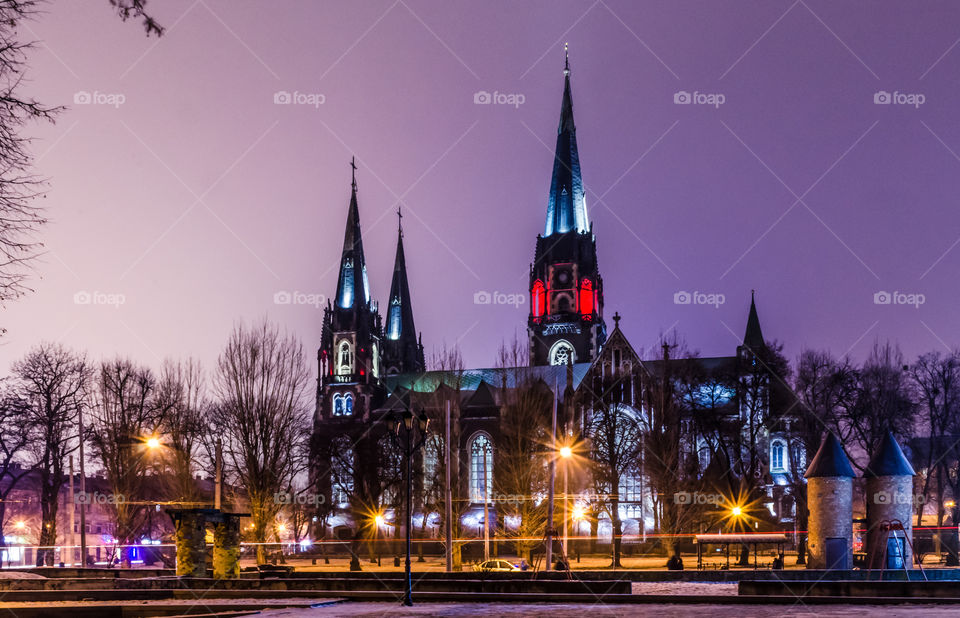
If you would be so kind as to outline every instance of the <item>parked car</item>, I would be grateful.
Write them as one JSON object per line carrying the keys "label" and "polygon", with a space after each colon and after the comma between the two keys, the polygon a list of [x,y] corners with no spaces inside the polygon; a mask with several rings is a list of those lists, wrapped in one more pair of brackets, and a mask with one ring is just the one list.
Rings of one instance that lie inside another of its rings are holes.
{"label": "parked car", "polygon": [[482,562],[474,566],[474,571],[483,572],[502,572],[521,571],[521,568],[517,565],[505,560],[487,560],[489,561]]}

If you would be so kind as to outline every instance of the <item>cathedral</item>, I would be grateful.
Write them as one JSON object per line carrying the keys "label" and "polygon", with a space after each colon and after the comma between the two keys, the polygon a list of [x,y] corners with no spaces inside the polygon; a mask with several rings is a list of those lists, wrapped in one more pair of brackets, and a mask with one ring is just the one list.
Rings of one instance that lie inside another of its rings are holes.
{"label": "cathedral", "polygon": [[[319,514],[325,528],[316,535],[355,539],[375,513],[399,523],[399,457],[392,421],[397,410],[418,409],[430,419],[427,441],[415,456],[415,526],[424,539],[441,537],[445,500],[454,502],[455,537],[480,537],[485,522],[493,534],[510,536],[533,511],[517,502],[544,500],[524,490],[537,483],[538,466],[516,465],[519,448],[538,449],[545,443],[522,436],[523,428],[536,424],[525,408],[541,410],[549,430],[551,410],[561,439],[589,440],[597,405],[610,405],[642,427],[653,429],[655,415],[647,404],[653,383],[679,384],[684,367],[690,368],[685,398],[690,404],[665,421],[678,429],[676,470],[697,479],[736,468],[738,478],[750,477],[765,517],[774,522],[792,522],[797,510],[790,494],[805,461],[782,440],[783,421],[771,422],[771,377],[759,370],[766,347],[755,302],[751,297],[743,342],[731,356],[689,359],[672,358],[665,344],[662,357],[641,360],[619,327],[620,315],[613,315],[611,332],[604,317],[604,283],[597,260],[597,238],[587,212],[574,119],[569,58],[565,63],[559,123],[543,233],[537,235],[529,279],[528,346],[493,368],[469,369],[448,358],[427,369],[421,335],[414,324],[413,294],[408,284],[402,224],[398,226],[392,282],[383,314],[371,295],[363,246],[355,165],[353,172],[336,293],[325,309],[318,358],[319,372],[311,449],[311,482],[323,499]],[[573,474],[568,496],[579,493],[584,497],[570,500],[575,516],[573,533],[609,539],[616,529],[624,539],[644,539],[660,529],[664,503],[683,502],[657,491],[650,465],[639,462],[605,485],[591,482],[583,467]],[[614,493],[618,517],[610,518],[609,497]],[[453,479],[448,493],[443,479],[448,464]],[[503,495],[523,495],[508,504]],[[707,427],[701,419],[709,415],[715,421]],[[615,392],[615,402],[608,402],[605,392]]]}

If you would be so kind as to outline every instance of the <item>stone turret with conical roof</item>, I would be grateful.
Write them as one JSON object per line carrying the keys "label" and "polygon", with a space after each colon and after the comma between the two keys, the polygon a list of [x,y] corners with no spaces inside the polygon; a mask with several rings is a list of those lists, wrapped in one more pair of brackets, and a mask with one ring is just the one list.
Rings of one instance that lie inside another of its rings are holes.
{"label": "stone turret with conical roof", "polygon": [[892,432],[887,431],[863,474],[866,482],[867,555],[869,568],[891,568],[895,569],[912,568],[912,548],[908,540],[912,538],[912,517],[915,500],[913,486],[914,469],[907,459]]}
{"label": "stone turret with conical roof", "polygon": [[808,525],[808,569],[849,570],[852,566],[852,482],[855,475],[849,459],[837,437],[832,433],[827,433],[818,451],[808,467],[805,475],[807,479]]}

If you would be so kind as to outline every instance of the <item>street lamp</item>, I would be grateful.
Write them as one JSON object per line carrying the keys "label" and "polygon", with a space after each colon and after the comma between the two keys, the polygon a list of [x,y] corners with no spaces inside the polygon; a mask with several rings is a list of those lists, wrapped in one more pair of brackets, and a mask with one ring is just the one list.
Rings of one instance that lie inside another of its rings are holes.
{"label": "street lamp", "polygon": [[570,445],[565,445],[559,449],[560,456],[563,461],[563,527],[562,548],[565,563],[569,571],[569,560],[568,556],[569,552],[568,521],[568,475],[569,461],[573,455],[573,451]]}
{"label": "street lamp", "polygon": [[160,440],[156,437],[151,437],[146,440],[146,445],[149,449],[153,450],[159,448],[161,444]]}
{"label": "street lamp", "polygon": [[408,407],[402,411],[394,414],[393,419],[396,426],[395,437],[400,447],[404,449],[404,465],[406,496],[405,533],[406,548],[405,567],[405,588],[403,605],[412,606],[411,546],[412,518],[412,498],[413,488],[411,468],[413,453],[423,445],[427,436],[428,419],[423,411],[415,412]]}

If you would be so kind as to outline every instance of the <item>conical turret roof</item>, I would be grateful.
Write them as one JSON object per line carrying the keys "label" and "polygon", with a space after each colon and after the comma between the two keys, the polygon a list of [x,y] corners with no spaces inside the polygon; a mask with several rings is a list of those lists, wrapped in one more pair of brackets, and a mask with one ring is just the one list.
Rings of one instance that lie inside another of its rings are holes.
{"label": "conical turret roof", "polygon": [[811,462],[805,474],[805,478],[830,477],[842,477],[853,478],[855,475],[849,460],[838,438],[832,433],[828,432],[814,458]]}
{"label": "conical turret roof", "polygon": [[888,431],[882,440],[879,447],[874,454],[864,474],[865,478],[888,476],[914,476],[915,472],[892,433]]}

